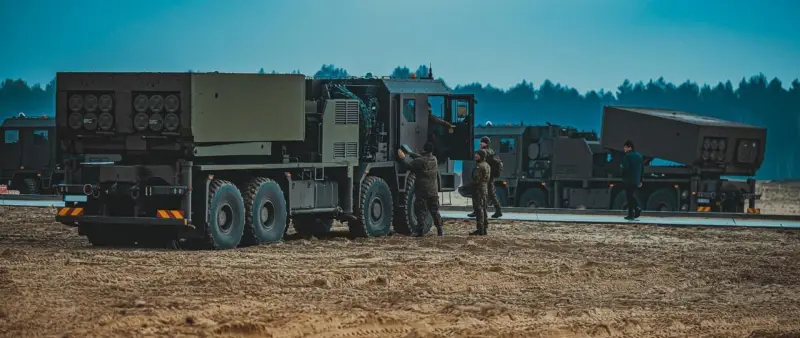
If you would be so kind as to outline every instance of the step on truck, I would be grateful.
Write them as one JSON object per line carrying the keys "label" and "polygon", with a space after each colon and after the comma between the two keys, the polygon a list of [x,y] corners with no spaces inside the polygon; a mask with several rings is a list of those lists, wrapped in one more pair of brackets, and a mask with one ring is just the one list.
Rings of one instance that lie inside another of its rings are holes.
{"label": "step on truck", "polygon": [[[404,79],[382,78],[314,79],[292,74],[165,73],[57,73],[56,115],[59,141],[65,152],[65,183],[57,186],[65,204],[54,217],[60,223],[76,227],[94,245],[138,245],[192,243],[206,248],[223,249],[282,241],[290,223],[298,234],[305,236],[325,236],[336,221],[346,223],[353,237],[382,237],[394,232],[411,235],[419,226],[427,233],[433,221],[429,216],[424,225],[414,220],[414,177],[397,158],[397,148],[420,150],[426,141],[434,141],[439,162],[439,191],[455,191],[453,161],[471,158],[474,129],[473,114],[475,101],[471,95],[455,95],[440,81],[432,78]],[[86,110],[88,96],[107,98],[110,109],[99,113]],[[448,121],[448,128],[429,121]]]}
{"label": "step on truck", "polygon": [[[756,192],[756,181],[751,178],[761,166],[764,158],[767,129],[684,112],[650,108],[607,106],[603,110],[601,136],[592,131],[580,131],[575,128],[549,124],[538,126],[512,125],[478,126],[475,131],[474,148],[478,146],[479,139],[484,136],[491,138],[491,146],[504,163],[504,173],[494,182],[501,205],[534,208],[566,208],[622,210],[628,208],[619,169],[624,154],[623,147],[626,140],[631,140],[645,161],[643,184],[636,197],[645,211],[672,211],[760,213],[755,201],[761,198]],[[464,176],[467,181],[475,162],[464,162]],[[468,189],[459,188],[459,193],[466,197],[472,196]],[[737,181],[725,177],[743,177]]]}

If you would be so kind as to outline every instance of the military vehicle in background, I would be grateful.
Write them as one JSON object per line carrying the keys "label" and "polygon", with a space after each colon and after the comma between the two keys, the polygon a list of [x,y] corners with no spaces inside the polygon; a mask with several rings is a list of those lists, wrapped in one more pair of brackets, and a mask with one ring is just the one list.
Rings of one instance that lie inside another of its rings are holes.
{"label": "military vehicle in background", "polygon": [[42,116],[28,117],[23,112],[14,117],[8,118],[0,124],[0,132],[4,136],[4,141],[0,146],[0,185],[4,185],[10,190],[16,190],[23,194],[50,194],[55,193],[54,184],[59,183],[63,180],[63,170],[59,169],[60,156],[55,140],[56,125],[54,117]]}
{"label": "military vehicle in background", "polygon": [[[533,126],[482,126],[475,129],[475,145],[482,136],[490,137],[492,146],[504,163],[504,171],[496,183],[499,201],[507,206],[550,208],[624,209],[627,205],[620,176],[624,142],[631,139],[645,160],[643,185],[639,192],[638,199],[645,210],[660,211],[743,212],[758,213],[755,202],[761,196],[756,194],[756,180],[730,181],[722,176],[754,176],[764,160],[766,129],[683,112],[646,108],[616,107],[606,106],[603,112],[601,138],[594,132],[579,131],[574,128],[555,125]],[[469,173],[474,166],[474,162],[464,162],[464,173]],[[459,188],[460,195],[470,197],[470,192],[466,189]],[[675,165],[656,165],[655,161],[670,161]]]}
{"label": "military vehicle in background", "polygon": [[[361,237],[386,236],[393,226],[395,233],[411,234],[418,226],[428,233],[433,219],[419,226],[414,219],[414,176],[397,160],[396,151],[402,147],[421,149],[426,140],[435,140],[440,166],[440,191],[455,191],[453,161],[469,159],[472,155],[474,96],[453,94],[441,81],[429,77],[403,80],[387,78],[307,79],[304,75],[272,74],[184,73],[57,73],[56,115],[59,139],[70,159],[65,160],[66,182],[58,187],[67,206],[57,212],[56,221],[75,226],[95,245],[126,245],[160,239],[199,242],[208,248],[221,249],[281,241],[290,221],[301,235],[322,235],[329,231],[335,220],[346,222],[352,235]],[[451,129],[429,126],[429,110],[455,127]]]}

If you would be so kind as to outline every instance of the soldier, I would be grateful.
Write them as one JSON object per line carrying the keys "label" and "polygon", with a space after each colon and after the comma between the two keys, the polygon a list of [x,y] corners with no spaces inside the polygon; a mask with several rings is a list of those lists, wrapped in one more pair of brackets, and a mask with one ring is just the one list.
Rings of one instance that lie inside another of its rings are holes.
{"label": "soldier", "polygon": [[444,147],[445,145],[440,138],[444,135],[445,127],[451,135],[454,131],[454,126],[450,123],[436,116],[432,111],[432,107],[430,103],[428,103],[428,141],[433,143],[434,147],[434,154],[441,154],[445,150]]}
{"label": "soldier", "polygon": [[[502,162],[491,147],[489,147],[490,141],[490,137],[485,136],[480,139],[480,148],[486,152],[486,161],[489,165],[491,169],[490,179],[487,183],[488,195],[488,201],[495,206],[495,212],[492,216],[492,218],[498,218],[502,216],[501,205],[497,197],[494,181],[500,176],[503,168],[503,164]],[[475,212],[468,214],[468,217],[475,217]]]}
{"label": "soldier", "polygon": [[438,179],[438,162],[436,157],[432,154],[434,146],[429,142],[423,146],[423,153],[420,157],[413,154],[406,155],[402,149],[398,149],[397,155],[400,160],[402,160],[415,176],[414,193],[416,197],[414,204],[415,212],[415,217],[419,226],[415,235],[418,237],[424,236],[421,225],[425,223],[425,210],[430,211],[439,236],[443,236],[442,220],[439,210]]}
{"label": "soldier", "polygon": [[487,200],[488,188],[487,183],[490,179],[490,174],[491,170],[489,166],[486,162],[486,150],[480,149],[474,153],[474,159],[477,163],[473,170],[471,180],[468,184],[472,190],[472,198],[477,224],[477,230],[469,234],[471,235],[486,235],[488,226],[487,211]]}
{"label": "soldier", "polygon": [[638,201],[636,197],[636,192],[642,185],[642,180],[644,172],[644,168],[642,155],[635,151],[634,144],[629,140],[624,143],[623,147],[625,154],[623,161],[621,165],[622,175],[627,201],[628,215],[624,218],[627,220],[633,220],[638,218],[641,213],[641,209],[638,205]]}

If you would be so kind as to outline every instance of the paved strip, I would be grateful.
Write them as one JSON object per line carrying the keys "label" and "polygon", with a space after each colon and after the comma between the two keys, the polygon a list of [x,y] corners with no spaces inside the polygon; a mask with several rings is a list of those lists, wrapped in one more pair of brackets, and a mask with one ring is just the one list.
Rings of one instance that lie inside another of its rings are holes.
{"label": "paved strip", "polygon": [[[511,220],[541,222],[584,223],[603,224],[628,224],[632,223],[641,224],[666,225],[677,226],[698,226],[731,227],[776,228],[785,228],[800,229],[800,222],[796,221],[778,220],[757,220],[725,218],[681,217],[653,217],[643,216],[636,220],[632,221],[626,220],[622,214],[618,216],[602,215],[583,215],[561,214],[529,213],[520,213],[504,212],[502,218],[498,219],[490,219],[489,222],[496,222],[499,220]],[[457,219],[467,219],[467,213],[463,212],[445,211],[441,211],[442,218]]]}

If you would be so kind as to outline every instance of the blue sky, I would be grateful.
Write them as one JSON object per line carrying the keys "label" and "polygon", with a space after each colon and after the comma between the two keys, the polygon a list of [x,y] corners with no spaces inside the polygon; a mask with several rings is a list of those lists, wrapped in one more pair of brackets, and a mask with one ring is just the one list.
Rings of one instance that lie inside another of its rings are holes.
{"label": "blue sky", "polygon": [[261,68],[287,72],[297,68],[310,76],[324,63],[332,63],[355,74],[389,74],[396,65],[432,64],[436,76],[444,77],[451,85],[478,81],[506,88],[524,79],[540,84],[546,78],[584,90],[593,89],[613,89],[625,79],[642,80],[664,76],[668,81],[681,82],[687,79],[712,83],[761,73],[784,80],[785,84],[800,76],[800,30],[795,22],[800,2],[787,0],[692,0],[484,0],[342,0],[336,1],[314,0],[159,0],[69,0],[0,0],[0,78],[11,77],[47,83],[57,71],[184,71],[191,69],[205,71],[254,72]]}

